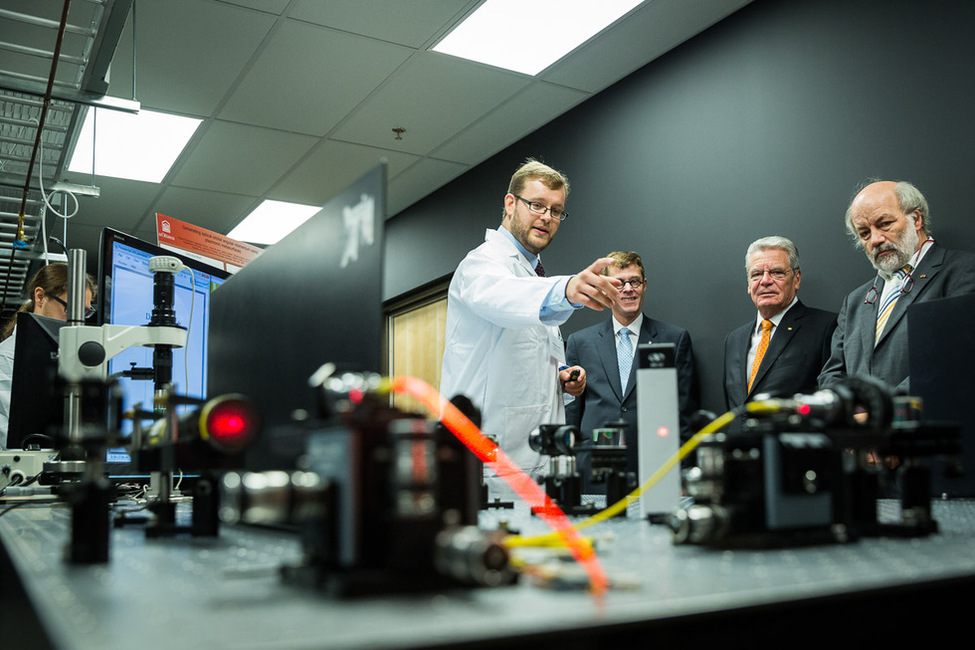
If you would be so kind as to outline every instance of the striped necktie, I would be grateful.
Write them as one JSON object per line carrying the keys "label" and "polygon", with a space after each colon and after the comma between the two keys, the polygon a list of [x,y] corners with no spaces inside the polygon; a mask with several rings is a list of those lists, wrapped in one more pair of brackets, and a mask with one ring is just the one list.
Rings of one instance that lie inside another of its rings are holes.
{"label": "striped necktie", "polygon": [[633,349],[630,337],[631,331],[624,327],[619,330],[620,339],[618,344],[617,351],[618,362],[620,374],[620,382],[623,393],[625,393],[633,360]]}
{"label": "striped necktie", "polygon": [[877,321],[875,331],[875,345],[879,340],[884,330],[887,321],[902,292],[905,280],[912,269],[911,265],[908,265],[895,271],[891,279],[891,289],[882,303],[878,311]]}

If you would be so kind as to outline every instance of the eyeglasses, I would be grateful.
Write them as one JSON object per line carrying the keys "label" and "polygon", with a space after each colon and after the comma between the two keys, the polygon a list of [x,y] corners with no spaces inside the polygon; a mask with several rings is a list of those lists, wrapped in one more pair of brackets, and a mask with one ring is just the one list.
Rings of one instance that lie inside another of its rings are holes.
{"label": "eyeglasses", "polygon": [[[50,298],[61,304],[64,307],[66,312],[68,311],[68,305],[66,301],[56,296],[49,294],[45,294]],[[92,307],[86,307],[84,315],[84,319],[86,320],[92,317],[97,311]]]}
{"label": "eyeglasses", "polygon": [[635,279],[621,279],[621,285],[620,290],[624,289],[628,284],[634,289],[638,289],[646,283],[646,279],[633,278]]}
{"label": "eyeglasses", "polygon": [[568,213],[558,208],[550,207],[536,201],[530,201],[514,194],[514,197],[526,204],[529,210],[533,213],[543,215],[547,212],[549,212],[553,218],[563,221],[567,218]]}
{"label": "eyeglasses", "polygon": [[750,282],[756,282],[761,281],[765,274],[768,273],[771,279],[776,282],[782,282],[794,268],[781,268],[777,267],[770,269],[761,269],[763,270],[754,269],[749,272],[748,277]]}
{"label": "eyeglasses", "polygon": [[[876,303],[880,295],[877,286],[878,278],[875,277],[872,287],[866,294],[863,305],[872,305]],[[905,277],[899,291],[900,294],[905,295],[910,294],[914,286],[914,282],[912,272],[908,272]]]}

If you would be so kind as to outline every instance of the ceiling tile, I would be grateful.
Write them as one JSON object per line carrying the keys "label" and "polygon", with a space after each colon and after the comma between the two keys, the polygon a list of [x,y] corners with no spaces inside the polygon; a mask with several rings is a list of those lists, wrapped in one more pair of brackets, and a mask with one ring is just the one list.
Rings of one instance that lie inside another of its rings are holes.
{"label": "ceiling tile", "polygon": [[641,6],[613,28],[594,38],[583,47],[552,66],[540,75],[545,80],[594,93],[602,90],[751,1],[747,0],[703,0],[695,3],[684,0],[655,0]]}
{"label": "ceiling tile", "polygon": [[207,191],[181,187],[169,187],[155,203],[152,210],[153,214],[158,213],[224,234],[228,232],[262,200],[254,196]]}
{"label": "ceiling tile", "polygon": [[[274,17],[234,6],[196,0],[144,1],[137,2],[136,59],[136,97],[145,107],[197,116],[210,116],[222,100],[274,24]],[[119,46],[113,61],[109,95],[125,98],[132,98],[132,36],[130,19],[119,41]]]}
{"label": "ceiling tile", "polygon": [[478,163],[504,148],[514,141],[537,129],[588,97],[587,93],[560,86],[536,82],[510,99],[432,152],[435,157],[472,165]]}
{"label": "ceiling tile", "polygon": [[[137,100],[143,108],[205,118],[197,134],[163,183],[151,184],[97,177],[102,198],[80,197],[81,213],[67,223],[71,244],[88,239],[94,252],[103,224],[154,241],[154,212],[158,211],[224,233],[252,206],[264,198],[321,205],[382,158],[388,161],[389,197],[387,214],[395,214],[650,60],[747,4],[747,0],[650,0],[538,79],[427,51],[432,44],[480,3],[475,0],[135,0],[137,56],[133,58],[132,17],[127,18],[112,65],[110,96]],[[0,17],[0,38],[13,44],[0,63],[0,73],[49,75],[46,66],[13,51],[20,45],[50,49],[54,41],[50,28],[27,27],[5,14]],[[3,8],[49,20],[59,19],[61,0],[0,0]],[[103,5],[78,0],[71,5],[72,22],[82,24]],[[64,39],[64,55],[86,57],[73,34]],[[60,81],[77,73],[78,64],[64,60],[57,70]],[[87,186],[91,177],[64,172],[62,180]],[[405,128],[399,141],[392,129]]]}
{"label": "ceiling tile", "polygon": [[[487,113],[513,93],[530,82],[528,77],[437,53],[426,53],[413,59],[372,96],[332,134],[336,138],[424,155]],[[396,140],[392,128],[405,128],[401,140]]]}
{"label": "ceiling tile", "polygon": [[292,0],[221,0],[224,2],[279,15],[283,13]]}
{"label": "ceiling tile", "polygon": [[387,203],[387,215],[394,215],[429,194],[435,188],[440,187],[468,170],[469,166],[451,162],[432,159],[421,160],[388,182]]}
{"label": "ceiling tile", "polygon": [[469,7],[478,4],[477,0],[425,0],[421,2],[390,2],[386,0],[332,0],[325,2],[318,0],[299,0],[290,13],[290,17],[415,48],[419,48],[435,37],[439,37],[446,29],[465,16]]}
{"label": "ceiling tile", "polygon": [[[70,239],[74,225],[83,224],[107,226],[123,232],[131,232],[134,228],[147,213],[155,198],[160,193],[160,185],[153,183],[120,179],[96,175],[93,183],[91,175],[67,172],[67,181],[81,185],[94,185],[100,189],[99,197],[78,195],[79,206],[78,213],[68,221],[68,234]],[[58,236],[55,231],[60,232],[60,224],[48,234]]]}
{"label": "ceiling tile", "polygon": [[412,51],[407,48],[294,21],[284,21],[272,36],[221,112],[221,119],[240,121],[309,134],[324,135],[352,110],[378,85],[409,57]]}
{"label": "ceiling tile", "polygon": [[387,178],[393,178],[417,160],[416,156],[399,152],[336,141],[325,141],[305,158],[299,165],[268,192],[269,198],[312,205],[322,205],[338,194],[360,176],[385,159],[387,163]]}
{"label": "ceiling tile", "polygon": [[317,141],[312,137],[264,128],[227,122],[217,120],[208,126],[173,178],[172,184],[180,186],[242,194],[264,193],[300,159]]}

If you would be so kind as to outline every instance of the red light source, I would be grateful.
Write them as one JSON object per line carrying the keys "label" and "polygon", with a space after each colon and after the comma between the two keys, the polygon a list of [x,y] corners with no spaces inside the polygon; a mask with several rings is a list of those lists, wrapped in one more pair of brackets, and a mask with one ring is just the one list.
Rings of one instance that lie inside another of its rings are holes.
{"label": "red light source", "polygon": [[657,429],[657,433],[658,437],[662,437],[662,438],[670,436],[670,431],[669,427],[662,426]]}
{"label": "red light source", "polygon": [[800,404],[797,410],[800,415],[808,415],[812,410],[810,404]]}
{"label": "red light source", "polygon": [[256,438],[259,428],[259,417],[252,403],[244,397],[237,395],[227,395],[215,398],[206,403],[200,410],[199,427],[200,437],[219,449],[226,452],[232,453],[241,451]]}

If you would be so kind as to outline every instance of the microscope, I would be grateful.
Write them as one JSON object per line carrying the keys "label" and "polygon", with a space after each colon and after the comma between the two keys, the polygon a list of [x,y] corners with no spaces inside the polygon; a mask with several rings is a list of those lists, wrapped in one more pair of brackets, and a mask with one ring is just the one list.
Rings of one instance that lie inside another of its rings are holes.
{"label": "microscope", "polygon": [[[71,249],[68,261],[68,319],[59,336],[59,375],[64,387],[65,403],[63,440],[59,442],[59,459],[50,467],[54,472],[73,479],[61,484],[61,494],[72,506],[72,537],[68,560],[78,563],[107,562],[109,541],[109,505],[113,489],[103,474],[106,449],[120,444],[119,433],[123,416],[121,393],[116,381],[107,378],[107,361],[132,346],[153,347],[152,379],[155,385],[154,411],[162,412],[172,384],[172,349],[185,346],[187,333],[176,321],[174,307],[174,275],[182,270],[183,264],[175,257],[159,256],[151,259],[149,267],[154,283],[152,316],[148,324],[136,326],[110,324],[95,326],[84,325],[84,308],[86,256],[84,250]],[[171,476],[154,473],[155,490],[161,503],[170,501]]]}

